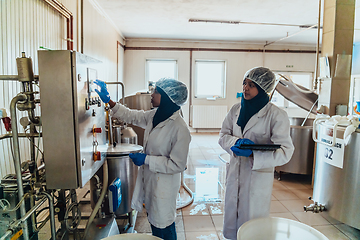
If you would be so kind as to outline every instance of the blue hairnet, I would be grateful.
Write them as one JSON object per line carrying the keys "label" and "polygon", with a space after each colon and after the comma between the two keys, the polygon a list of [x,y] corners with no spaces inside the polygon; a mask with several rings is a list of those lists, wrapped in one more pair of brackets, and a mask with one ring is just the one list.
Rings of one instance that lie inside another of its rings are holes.
{"label": "blue hairnet", "polygon": [[274,73],[268,68],[264,67],[256,67],[247,71],[244,76],[244,79],[248,79],[254,82],[260,87],[267,93],[269,93],[273,90],[275,86],[275,82],[276,78]]}
{"label": "blue hairnet", "polygon": [[187,99],[188,93],[188,92],[187,88],[185,84],[177,80],[170,78],[163,78],[159,80],[156,83],[155,87],[158,87],[162,89],[176,105],[180,106],[185,104]]}

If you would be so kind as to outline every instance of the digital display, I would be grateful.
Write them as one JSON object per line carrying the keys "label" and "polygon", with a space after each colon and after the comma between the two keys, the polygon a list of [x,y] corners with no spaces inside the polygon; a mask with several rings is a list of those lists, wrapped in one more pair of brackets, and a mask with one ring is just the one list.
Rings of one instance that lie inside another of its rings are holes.
{"label": "digital display", "polygon": [[87,78],[88,84],[88,91],[89,93],[94,92],[95,92],[95,89],[99,88],[97,87],[99,86],[94,83],[94,82],[97,78],[97,71],[95,69],[87,68],[87,72],[88,80]]}

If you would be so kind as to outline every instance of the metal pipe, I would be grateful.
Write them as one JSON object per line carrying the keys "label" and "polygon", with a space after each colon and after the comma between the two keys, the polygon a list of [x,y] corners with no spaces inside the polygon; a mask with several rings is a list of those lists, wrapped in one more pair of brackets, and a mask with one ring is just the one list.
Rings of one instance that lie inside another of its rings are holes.
{"label": "metal pipe", "polygon": [[[11,118],[12,130],[13,139],[14,159],[14,164],[17,178],[18,196],[19,201],[21,200],[24,194],[22,178],[21,169],[20,151],[19,146],[18,131],[17,127],[16,106],[17,102],[27,100],[27,96],[23,94],[19,94],[13,98],[10,105]],[[26,223],[22,224],[24,239],[27,240],[29,239],[29,236],[28,227]],[[21,204],[20,208],[20,212],[22,217],[25,216],[26,212],[25,207],[25,203],[24,200]]]}
{"label": "metal pipe", "polygon": [[[19,81],[19,79],[18,75],[0,75],[0,80],[11,81]],[[39,80],[39,75],[34,75],[34,80],[37,81]]]}
{"label": "metal pipe", "polygon": [[106,82],[106,84],[120,84],[122,87],[122,103],[124,106],[125,102],[125,97],[124,88],[124,84],[121,82]]}
{"label": "metal pipe", "polygon": [[319,4],[318,19],[317,39],[316,52],[316,61],[315,65],[314,82],[314,89],[317,90],[318,80],[319,73],[318,69],[319,65],[319,58],[320,34],[320,26],[321,8],[321,0],[319,0]]}
{"label": "metal pipe", "polygon": [[29,109],[28,112],[29,120],[34,124],[39,124],[40,122],[40,117],[35,117],[35,114],[34,109]]}
{"label": "metal pipe", "polygon": [[[150,50],[159,51],[203,51],[224,52],[262,52],[265,50],[261,49],[247,49],[229,48],[231,49],[225,48],[193,48],[173,47],[126,47],[125,45],[125,50],[142,50],[146,51]],[[292,50],[288,49],[284,50],[268,49],[264,52],[275,53],[317,53],[313,50]]]}
{"label": "metal pipe", "polygon": [[0,75],[0,80],[5,80],[14,81],[18,81],[18,75]]}
{"label": "metal pipe", "polygon": [[83,238],[84,237],[83,239],[86,239],[87,234],[89,230],[90,226],[94,219],[98,210],[100,210],[101,205],[107,191],[108,187],[108,164],[106,158],[103,165],[103,181],[102,190],[99,198],[90,216],[86,226]]}
{"label": "metal pipe", "polygon": [[13,233],[13,231],[11,230],[7,230],[4,235],[0,238],[0,240],[6,240],[7,237],[12,235]]}
{"label": "metal pipe", "polygon": [[318,101],[318,99],[317,99],[312,106],[304,120],[302,124],[300,125],[303,126],[304,126],[305,123],[313,109]]}
{"label": "metal pipe", "polygon": [[66,38],[67,44],[67,50],[73,50],[73,16],[72,12],[68,10],[65,6],[56,0],[42,0],[45,2],[59,13],[64,17],[66,18],[67,24],[67,40]]}
{"label": "metal pipe", "polygon": [[317,24],[310,26],[302,30],[299,30],[301,31],[295,33],[282,38],[274,41],[272,42],[267,43],[263,46],[265,47],[276,42],[281,41],[288,38],[292,37],[302,32],[313,28],[317,26]]}
{"label": "metal pipe", "polygon": [[[30,134],[22,133],[18,133],[18,138],[22,138],[35,137],[42,137],[42,133],[36,133],[36,134],[34,133]],[[0,140],[10,138],[11,138],[14,136],[10,133],[6,134],[4,134],[0,135]]]}
{"label": "metal pipe", "polygon": [[[43,197],[43,198],[39,200],[39,202],[28,211],[23,217],[11,224],[10,225],[5,235],[4,234],[0,240],[7,239],[5,238],[13,233],[13,229],[16,229],[20,224],[25,222],[46,200],[46,197]],[[55,239],[54,237],[53,239]],[[24,237],[25,239],[25,236]]]}
{"label": "metal pipe", "polygon": [[55,222],[55,218],[54,203],[53,198],[50,194],[46,192],[42,192],[41,194],[44,194],[47,198],[49,202],[50,219],[50,223],[51,233],[52,238],[50,239],[56,239]]}

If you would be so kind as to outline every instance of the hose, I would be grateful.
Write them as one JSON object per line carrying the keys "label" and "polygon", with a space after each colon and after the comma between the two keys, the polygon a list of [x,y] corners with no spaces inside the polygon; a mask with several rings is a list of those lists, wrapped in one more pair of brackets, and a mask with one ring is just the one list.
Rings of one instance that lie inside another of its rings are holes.
{"label": "hose", "polygon": [[176,207],[177,210],[185,207],[189,205],[193,202],[194,198],[193,193],[188,187],[185,183],[184,180],[184,172],[181,172],[181,185],[189,194],[191,198],[189,201],[182,204]]}
{"label": "hose", "polygon": [[98,200],[90,216],[86,226],[83,238],[85,240],[91,224],[93,221],[96,215],[96,214],[100,207],[107,191],[108,181],[108,167],[106,159],[105,160],[103,166],[103,173],[104,179],[102,189],[102,191]]}

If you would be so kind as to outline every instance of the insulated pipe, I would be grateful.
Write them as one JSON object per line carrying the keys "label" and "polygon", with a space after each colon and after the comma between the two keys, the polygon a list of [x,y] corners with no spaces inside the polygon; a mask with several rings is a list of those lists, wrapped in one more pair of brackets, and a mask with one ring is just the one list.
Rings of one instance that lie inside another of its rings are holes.
{"label": "insulated pipe", "polygon": [[[25,101],[27,100],[27,96],[23,94],[19,94],[13,98],[10,105],[11,118],[12,130],[13,139],[14,159],[14,164],[16,173],[17,181],[18,193],[18,197],[19,201],[21,200],[24,194],[22,178],[21,169],[20,151],[19,146],[18,132],[17,125],[16,108],[16,104],[20,101]],[[24,239],[27,240],[29,239],[29,236],[28,227],[26,223],[22,224]],[[26,213],[25,207],[25,203],[24,200],[21,204],[20,209],[21,217],[24,217]]]}
{"label": "insulated pipe", "polygon": [[102,191],[98,200],[90,216],[86,226],[84,234],[83,239],[86,239],[86,236],[89,230],[90,226],[94,219],[98,210],[99,210],[106,193],[108,188],[108,169],[107,160],[105,159],[103,166],[103,182]]}

